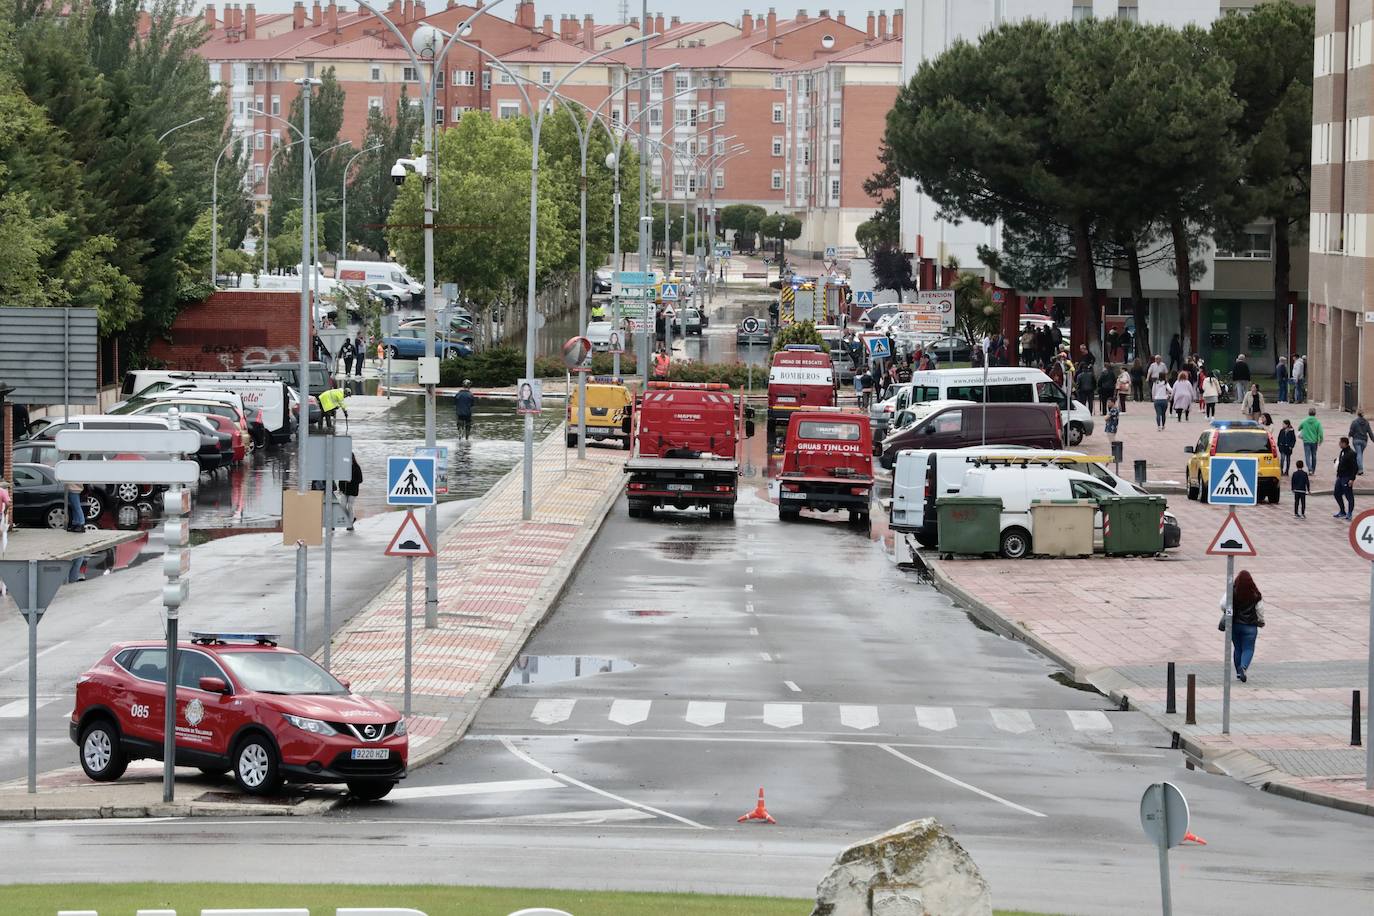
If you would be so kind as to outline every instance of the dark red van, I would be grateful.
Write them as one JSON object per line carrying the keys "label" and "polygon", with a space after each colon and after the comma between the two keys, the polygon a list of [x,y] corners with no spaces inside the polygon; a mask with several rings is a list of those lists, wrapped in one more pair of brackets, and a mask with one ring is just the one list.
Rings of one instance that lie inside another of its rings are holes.
{"label": "dark red van", "polygon": [[912,448],[933,449],[950,449],[989,444],[1021,446],[1046,449],[1060,449],[1064,448],[1059,406],[1049,403],[991,403],[987,404],[950,406],[933,413],[922,421],[888,435],[883,441],[880,462],[885,469],[893,469],[899,451]]}

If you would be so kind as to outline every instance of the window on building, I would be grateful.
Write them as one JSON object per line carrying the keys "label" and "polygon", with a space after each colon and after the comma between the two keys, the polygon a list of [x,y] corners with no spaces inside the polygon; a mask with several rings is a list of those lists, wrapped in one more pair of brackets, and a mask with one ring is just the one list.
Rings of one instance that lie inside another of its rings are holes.
{"label": "window on building", "polygon": [[687,184],[686,177],[684,174],[675,171],[673,177],[673,191],[680,193],[684,191]]}
{"label": "window on building", "polygon": [[271,99],[271,114],[275,116],[280,116],[281,110],[281,99],[279,95],[274,95]]}
{"label": "window on building", "polygon": [[382,81],[382,67],[373,65],[370,69],[370,77],[371,81],[376,82]]}
{"label": "window on building", "polygon": [[482,73],[481,86],[482,90],[489,91],[491,87],[491,74],[490,70],[484,70]]}
{"label": "window on building", "polygon": [[725,122],[725,104],[721,102],[715,105],[714,121],[717,125]]}
{"label": "window on building", "polygon": [[444,88],[445,80],[445,72],[441,70],[437,70],[434,72],[435,86],[436,89],[440,89]]}
{"label": "window on building", "polygon": [[725,185],[725,174],[724,169],[716,169],[714,172],[714,189],[722,189]]}
{"label": "window on building", "polygon": [[553,74],[551,68],[541,68],[540,75],[540,83],[543,85],[551,85],[553,81]]}
{"label": "window on building", "polygon": [[1121,3],[1118,5],[1117,18],[1121,20],[1133,22],[1138,22],[1139,8],[1134,4]]}
{"label": "window on building", "polygon": [[500,102],[498,110],[498,115],[500,119],[510,119],[519,117],[520,113],[520,106],[518,102]]}
{"label": "window on building", "polygon": [[674,109],[674,121],[675,125],[684,125],[687,123],[688,115],[688,109],[679,107]]}
{"label": "window on building", "polygon": [[697,127],[698,119],[698,110],[695,106],[687,108],[688,117],[687,122],[689,126]]}
{"label": "window on building", "polygon": [[649,81],[650,91],[661,91],[663,87],[663,78],[661,74],[651,76]]}
{"label": "window on building", "polygon": [[771,174],[771,189],[775,190],[779,190],[783,188],[783,172],[780,170],[773,170]]}
{"label": "window on building", "polygon": [[809,145],[801,147],[801,160],[803,164],[809,164],[811,159],[811,149]]}
{"label": "window on building", "polygon": [[265,147],[265,134],[260,132],[254,135],[254,148],[257,150],[263,150]]}
{"label": "window on building", "polygon": [[774,74],[773,79],[773,86],[774,90],[781,90],[784,88],[783,81],[783,76],[780,74]]}
{"label": "window on building", "polygon": [[841,127],[842,113],[841,106],[837,105],[831,105],[831,127],[837,129]]}
{"label": "window on building", "polygon": [[514,85],[514,80],[512,76],[509,72],[503,70],[499,72],[498,82],[503,85]]}
{"label": "window on building", "polygon": [[241,118],[245,115],[245,103],[243,99],[238,99],[235,104],[236,115]]}
{"label": "window on building", "polygon": [[662,114],[663,116],[662,106],[654,106],[648,110],[648,121],[651,126],[658,126],[662,124]]}
{"label": "window on building", "polygon": [[452,83],[456,86],[471,86],[475,85],[475,75],[474,71],[468,70],[455,70],[452,74]]}
{"label": "window on building", "polygon": [[419,79],[418,71],[413,67],[407,66],[403,68],[403,81],[410,82],[417,82]]}
{"label": "window on building", "polygon": [[254,100],[254,111],[260,113],[265,111],[264,102],[264,96],[256,96]]}
{"label": "window on building", "polygon": [[260,164],[256,164],[254,167],[254,183],[261,183],[264,178],[264,167]]}
{"label": "window on building", "polygon": [[368,97],[368,109],[381,109],[383,105],[383,97]]}
{"label": "window on building", "polygon": [[616,107],[611,109],[610,115],[612,124],[619,126],[622,122],[622,110],[618,107]]}
{"label": "window on building", "polygon": [[803,129],[806,129],[810,127],[811,119],[811,112],[809,110],[799,112],[798,117],[798,126]]}
{"label": "window on building", "polygon": [[1072,10],[1072,21],[1076,22],[1083,21],[1093,18],[1093,11],[1091,2],[1083,2],[1083,0],[1076,0]]}
{"label": "window on building", "polygon": [[771,151],[771,155],[775,157],[780,157],[783,153],[783,138],[780,136],[775,136],[772,138]]}
{"label": "window on building", "polygon": [[772,123],[783,123],[784,117],[784,106],[780,103],[775,103],[772,107]]}
{"label": "window on building", "polygon": [[1227,247],[1219,242],[1215,257],[1219,259],[1241,259],[1270,260],[1273,255],[1273,239],[1272,226],[1251,226]]}
{"label": "window on building", "polygon": [[831,165],[838,166],[841,160],[841,146],[839,142],[835,141],[830,144],[830,161]]}
{"label": "window on building", "polygon": [[247,65],[246,70],[246,83],[250,86],[255,84],[256,72],[256,68],[252,65]]}
{"label": "window on building", "polygon": [[726,141],[723,139],[716,139],[714,146],[714,151],[716,155],[720,155],[724,154],[726,146]]}
{"label": "window on building", "polygon": [[442,107],[435,107],[434,123],[437,125],[444,125],[444,120],[445,112]]}
{"label": "window on building", "polygon": [[639,107],[635,104],[631,104],[629,107],[629,120],[632,124],[637,121],[639,114]]}
{"label": "window on building", "polygon": [[830,181],[830,199],[832,203],[838,203],[840,196],[840,179],[836,178],[832,178]]}
{"label": "window on building", "polygon": [[691,87],[691,79],[690,75],[680,73],[675,75],[674,84],[676,92],[683,92]]}
{"label": "window on building", "polygon": [[470,110],[470,106],[453,106],[451,114],[453,123],[459,122],[466,111]]}
{"label": "window on building", "polygon": [[273,81],[280,81],[282,78],[282,70],[280,64],[273,64],[271,67],[271,77]]}

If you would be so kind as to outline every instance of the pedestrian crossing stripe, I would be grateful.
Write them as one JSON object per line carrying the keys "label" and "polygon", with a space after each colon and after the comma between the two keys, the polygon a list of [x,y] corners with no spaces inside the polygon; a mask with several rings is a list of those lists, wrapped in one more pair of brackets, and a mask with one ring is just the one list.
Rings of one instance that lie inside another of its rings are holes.
{"label": "pedestrian crossing stripe", "polygon": [[434,457],[388,456],[388,480],[387,505],[429,506],[435,504],[435,474],[436,462]]}
{"label": "pedestrian crossing stripe", "polygon": [[1258,461],[1253,458],[1225,458],[1212,460],[1209,470],[1208,495],[1209,502],[1222,505],[1256,505]]}

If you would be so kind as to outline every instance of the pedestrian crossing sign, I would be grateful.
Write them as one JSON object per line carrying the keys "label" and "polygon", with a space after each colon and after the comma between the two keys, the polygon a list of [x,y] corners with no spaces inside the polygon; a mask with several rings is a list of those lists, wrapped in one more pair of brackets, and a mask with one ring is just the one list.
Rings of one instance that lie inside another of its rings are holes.
{"label": "pedestrian crossing sign", "polygon": [[887,337],[867,337],[866,340],[870,358],[879,359],[885,359],[890,358],[891,354]]}
{"label": "pedestrian crossing sign", "polygon": [[387,504],[403,506],[428,506],[436,503],[436,461],[434,457],[412,456],[389,456],[387,466]]}
{"label": "pedestrian crossing sign", "polygon": [[874,305],[874,291],[870,290],[854,290],[854,304],[861,306],[870,306]]}
{"label": "pedestrian crossing sign", "polygon": [[665,302],[678,300],[678,285],[674,283],[663,283],[661,293],[661,299]]}
{"label": "pedestrian crossing sign", "polygon": [[1208,501],[1214,505],[1252,506],[1257,504],[1257,487],[1258,459],[1251,457],[1225,457],[1212,459],[1210,463],[1208,486]]}

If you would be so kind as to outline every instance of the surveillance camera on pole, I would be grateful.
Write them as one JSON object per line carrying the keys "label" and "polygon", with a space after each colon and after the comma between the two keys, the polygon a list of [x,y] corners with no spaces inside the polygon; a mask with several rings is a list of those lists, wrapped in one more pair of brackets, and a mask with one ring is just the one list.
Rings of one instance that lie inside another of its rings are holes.
{"label": "surveillance camera on pole", "polygon": [[422,177],[428,177],[428,163],[427,156],[422,156],[412,159],[401,158],[396,161],[391,170],[391,176],[394,183],[399,186],[405,183],[408,171],[414,171]]}

